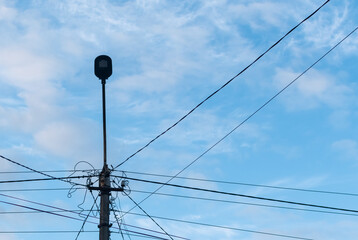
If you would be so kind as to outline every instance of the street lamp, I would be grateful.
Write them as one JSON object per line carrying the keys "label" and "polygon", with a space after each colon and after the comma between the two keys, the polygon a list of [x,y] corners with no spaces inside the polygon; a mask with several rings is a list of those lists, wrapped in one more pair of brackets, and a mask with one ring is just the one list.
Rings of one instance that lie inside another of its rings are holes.
{"label": "street lamp", "polygon": [[106,116],[105,85],[106,81],[112,74],[112,61],[110,57],[105,55],[99,55],[95,60],[94,65],[95,75],[101,80],[102,86],[102,93],[103,115],[103,155],[104,153],[103,162],[103,168],[99,178],[99,185],[98,189],[101,191],[100,210],[99,236],[99,240],[109,240],[110,236],[110,232],[109,229],[111,226],[109,219],[110,212],[109,205],[110,187],[111,189],[110,178],[110,172],[108,168],[107,161],[107,153],[106,130]]}
{"label": "street lamp", "polygon": [[110,57],[105,55],[101,55],[97,57],[96,58],[94,64],[95,64],[95,68],[94,66],[96,76],[103,81],[104,81],[109,78],[112,74],[112,61]]}

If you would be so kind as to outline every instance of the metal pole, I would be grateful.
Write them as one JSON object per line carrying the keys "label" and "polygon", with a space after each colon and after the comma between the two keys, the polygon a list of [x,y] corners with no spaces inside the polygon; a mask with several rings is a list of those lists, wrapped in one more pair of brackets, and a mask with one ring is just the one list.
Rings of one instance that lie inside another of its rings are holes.
{"label": "metal pole", "polygon": [[99,186],[101,190],[100,210],[100,214],[99,235],[99,240],[109,240],[110,234],[109,228],[112,226],[109,223],[110,210],[109,210],[110,184],[110,172],[108,168],[107,161],[107,153],[106,130],[106,115],[105,92],[105,80],[102,80],[102,92],[103,114],[103,150],[104,156],[102,173],[101,171],[99,182]]}
{"label": "metal pole", "polygon": [[108,168],[107,161],[107,154],[106,119],[106,102],[105,89],[106,79],[112,75],[112,62],[111,58],[105,55],[100,56],[96,57],[94,64],[95,75],[101,80],[102,86],[102,94],[103,116],[103,168],[101,173],[99,177],[99,185],[98,189],[96,187],[88,186],[89,190],[100,190],[100,194],[101,198],[100,203],[100,224],[98,225],[99,229],[99,240],[109,240],[110,236],[110,232],[109,229],[111,225],[109,221],[110,213],[110,209],[109,209],[111,189],[110,180],[110,172]]}
{"label": "metal pole", "polygon": [[105,86],[106,80],[101,80],[102,84],[102,95],[103,113],[103,150],[104,158],[103,156],[104,162],[104,166],[108,165],[107,164],[107,148],[106,131],[106,105]]}

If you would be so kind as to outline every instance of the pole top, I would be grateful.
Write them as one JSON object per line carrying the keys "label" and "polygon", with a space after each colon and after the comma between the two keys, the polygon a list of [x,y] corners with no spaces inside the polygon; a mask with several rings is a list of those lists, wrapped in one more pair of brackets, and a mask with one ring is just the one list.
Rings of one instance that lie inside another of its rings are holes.
{"label": "pole top", "polygon": [[112,74],[112,61],[110,57],[105,55],[101,55],[97,57],[96,58],[94,62],[94,71],[96,76],[103,81],[109,78]]}

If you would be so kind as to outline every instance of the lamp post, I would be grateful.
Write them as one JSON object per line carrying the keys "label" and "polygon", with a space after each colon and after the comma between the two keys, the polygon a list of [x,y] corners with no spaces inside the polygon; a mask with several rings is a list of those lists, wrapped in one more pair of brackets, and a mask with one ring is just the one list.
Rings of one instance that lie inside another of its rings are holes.
{"label": "lamp post", "polygon": [[100,222],[98,226],[99,228],[99,240],[109,240],[110,234],[109,228],[111,227],[109,220],[110,213],[109,206],[110,203],[109,200],[111,188],[110,183],[110,172],[108,168],[107,159],[106,121],[106,110],[105,87],[106,81],[112,74],[112,61],[110,57],[103,55],[96,57],[94,64],[95,74],[101,81],[102,87],[102,97],[103,119],[103,168],[100,174],[99,181],[99,187],[101,199],[100,202]]}
{"label": "lamp post", "polygon": [[101,80],[102,88],[102,95],[103,115],[103,149],[104,159],[103,157],[104,162],[104,166],[107,165],[107,152],[106,131],[106,106],[105,91],[105,87],[106,81],[112,74],[112,61],[110,57],[103,55],[99,56],[95,59],[95,75]]}

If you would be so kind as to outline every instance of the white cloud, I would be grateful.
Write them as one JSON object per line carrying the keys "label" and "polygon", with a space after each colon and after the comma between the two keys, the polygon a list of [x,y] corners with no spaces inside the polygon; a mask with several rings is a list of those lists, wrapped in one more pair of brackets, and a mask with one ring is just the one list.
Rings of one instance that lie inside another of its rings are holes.
{"label": "white cloud", "polygon": [[33,136],[37,145],[42,149],[47,152],[58,156],[70,158],[72,161],[76,162],[84,160],[97,165],[102,161],[99,161],[100,157],[100,153],[102,145],[97,134],[99,132],[99,128],[94,124],[89,122],[81,121],[76,122],[72,121],[73,122],[53,122],[47,125]]}
{"label": "white cloud", "polygon": [[56,60],[48,56],[41,56],[30,51],[26,49],[20,49],[14,46],[12,47],[7,47],[0,49],[0,54],[3,56],[7,56],[0,59],[0,73],[3,82],[20,88],[21,89],[29,90],[45,88],[49,81],[53,79],[61,70],[60,68],[60,64],[56,62]]}
{"label": "white cloud", "polygon": [[7,6],[3,3],[5,1],[1,1],[0,4],[0,21],[9,21],[13,20],[16,16],[17,15],[17,11],[16,10],[12,8]]}
{"label": "white cloud", "polygon": [[[292,16],[297,16],[298,10],[287,6],[285,2],[262,2],[249,2],[245,4],[239,4],[231,6],[230,10],[231,14],[235,14],[238,18],[251,26],[251,28],[258,30],[264,30],[267,26],[272,27],[282,27],[288,20],[292,18]],[[292,9],[289,13],[287,9]]]}
{"label": "white cloud", "polygon": [[13,26],[7,27],[4,25],[2,30],[7,32],[9,38],[5,38],[1,40],[0,55],[5,57],[0,58],[0,82],[10,90],[16,94],[16,97],[7,92],[7,98],[11,97],[16,100],[17,106],[0,107],[0,112],[3,112],[8,117],[1,121],[1,125],[8,128],[30,132],[34,131],[51,119],[58,116],[59,109],[56,106],[56,101],[62,96],[62,87],[55,81],[63,70],[63,66],[58,59],[46,51],[48,44],[45,39],[44,35],[46,27],[43,23],[43,19],[31,14],[24,14],[13,20]]}
{"label": "white cloud", "polygon": [[[0,112],[7,118],[3,118],[0,122],[0,126],[10,129],[14,131],[21,131],[27,133],[32,133],[43,127],[43,125],[48,123],[48,122],[57,118],[60,116],[59,108],[50,104],[51,100],[41,96],[41,94],[37,95],[32,95],[28,93],[24,93],[23,95],[25,99],[27,106],[18,108],[14,107],[0,107]],[[46,102],[47,99],[50,102]]]}
{"label": "white cloud", "polygon": [[[314,48],[322,48],[331,47],[341,40],[347,32],[346,21],[349,16],[349,2],[343,0],[341,5],[333,8],[331,11],[323,11],[319,14],[307,24],[303,25],[303,31],[305,35],[305,41],[308,41],[314,44]],[[330,2],[326,7],[329,7]]]}
{"label": "white cloud", "polygon": [[153,69],[146,71],[142,74],[131,76],[126,76],[115,82],[113,86],[123,91],[123,90],[151,92],[162,92],[160,91],[171,89],[176,81],[175,74],[171,73],[167,70],[162,69],[158,70]]}
{"label": "white cloud", "polygon": [[[304,75],[289,87],[279,98],[283,98],[285,104],[289,110],[301,110],[317,108],[323,104],[333,108],[342,108],[348,104],[351,93],[351,89],[342,83],[340,83],[332,76],[316,70],[311,70]],[[274,79],[274,85],[279,89],[281,89],[298,76],[299,74],[290,69],[277,69]]]}

